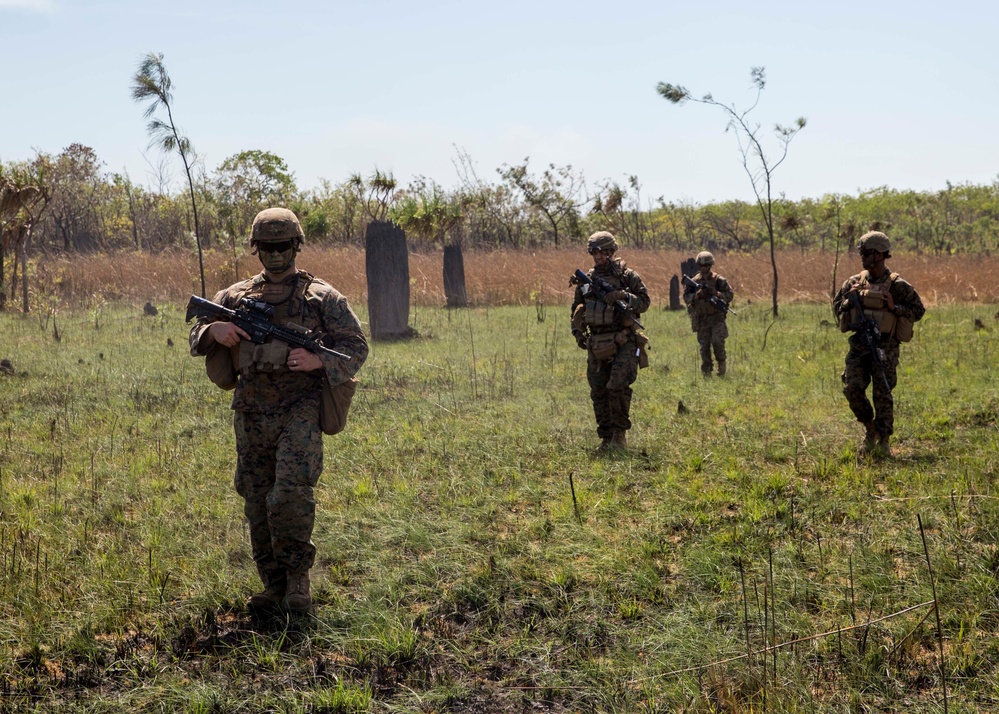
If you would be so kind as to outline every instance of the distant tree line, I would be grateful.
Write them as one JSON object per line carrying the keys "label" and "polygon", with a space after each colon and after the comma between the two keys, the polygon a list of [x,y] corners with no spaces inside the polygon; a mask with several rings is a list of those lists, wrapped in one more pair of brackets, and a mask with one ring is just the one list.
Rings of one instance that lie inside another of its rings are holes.
{"label": "distant tree line", "polygon": [[[532,167],[529,160],[499,167],[491,177],[479,176],[469,155],[460,152],[455,161],[458,179],[450,188],[422,176],[403,187],[388,173],[355,174],[339,182],[323,180],[317,188],[301,189],[284,160],[268,151],[247,150],[227,158],[211,171],[198,161],[192,167],[194,201],[199,215],[201,244],[207,250],[242,252],[254,214],[264,206],[285,205],[299,214],[310,244],[363,246],[366,225],[373,220],[391,220],[404,229],[413,250],[458,245],[470,250],[576,245],[593,230],[610,229],[624,246],[694,252],[704,250],[752,252],[767,245],[767,231],[755,202],[729,201],[705,204],[646,197],[636,176],[622,183],[608,179],[590,185],[573,166]],[[92,148],[75,143],[56,155],[40,152],[30,161],[0,163],[0,182],[10,194],[32,185],[43,200],[30,205],[31,231],[23,231],[27,210],[14,200],[3,206],[1,262],[22,250],[30,256],[58,253],[187,250],[196,246],[189,188],[178,190],[165,162],[154,168],[151,185],[141,185],[126,173],[109,172]],[[777,247],[805,251],[843,251],[868,229],[886,229],[901,250],[932,254],[987,253],[999,248],[999,180],[989,185],[951,184],[936,192],[899,191],[885,186],[853,196],[834,194],[796,201],[780,198],[774,203]]]}

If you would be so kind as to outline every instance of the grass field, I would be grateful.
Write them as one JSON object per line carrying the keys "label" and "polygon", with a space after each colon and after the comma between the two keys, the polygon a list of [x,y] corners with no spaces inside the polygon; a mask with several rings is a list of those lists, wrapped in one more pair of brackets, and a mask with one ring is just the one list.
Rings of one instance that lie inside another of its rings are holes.
{"label": "grass field", "polygon": [[860,432],[839,389],[846,337],[821,323],[830,316],[825,304],[790,304],[773,325],[765,303],[747,306],[730,323],[728,378],[703,381],[686,315],[655,309],[646,316],[653,361],[636,383],[629,451],[598,457],[582,354],[568,336],[566,306],[541,305],[452,311],[417,305],[410,316],[419,339],[373,346],[345,434],[326,438],[326,468],[318,490],[316,617],[261,622],[249,619],[241,603],[256,584],[239,500],[231,486],[234,458],[228,395],[213,388],[186,347],[187,329],[178,303],[148,317],[135,307],[97,302],[91,309],[27,316],[0,314],[0,355],[14,370],[0,379],[0,711],[285,712],[942,712],[964,712],[999,710],[999,500],[992,490],[998,472],[995,306],[932,304],[912,343],[903,347],[896,400],[896,457],[886,461],[857,460]]}

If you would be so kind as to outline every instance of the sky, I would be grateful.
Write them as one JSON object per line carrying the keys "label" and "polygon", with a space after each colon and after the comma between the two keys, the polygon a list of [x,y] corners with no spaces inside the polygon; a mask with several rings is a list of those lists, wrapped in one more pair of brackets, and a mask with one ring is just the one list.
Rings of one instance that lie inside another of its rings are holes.
{"label": "sky", "polygon": [[55,154],[74,142],[92,147],[110,170],[154,189],[164,174],[180,186],[180,161],[149,148],[143,109],[130,98],[130,82],[143,55],[160,52],[174,85],[174,118],[208,171],[242,150],[267,150],[284,159],[302,190],[342,181],[353,173],[391,172],[402,185],[421,175],[449,188],[459,185],[456,158],[467,154],[480,178],[498,183],[497,168],[528,160],[532,174],[552,164],[581,171],[589,186],[638,176],[643,201],[702,203],[755,197],[723,109],[690,102],[677,107],[656,94],[658,82],[678,84],[744,111],[757,100],[749,70],[764,66],[768,84],[747,119],[759,126],[771,159],[781,154],[771,128],[807,119],[773,176],[774,192],[795,200],[835,193],[851,195],[882,187],[938,192],[951,183],[992,184],[999,176],[999,53],[995,49],[999,2],[845,1],[833,3],[728,0],[472,1],[341,0],[268,2],[257,0],[0,0],[0,161],[31,159],[37,150]]}

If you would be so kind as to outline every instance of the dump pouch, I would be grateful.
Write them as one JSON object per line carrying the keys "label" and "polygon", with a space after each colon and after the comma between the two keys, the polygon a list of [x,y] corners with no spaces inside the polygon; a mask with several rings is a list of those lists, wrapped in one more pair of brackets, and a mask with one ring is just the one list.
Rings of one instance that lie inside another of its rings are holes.
{"label": "dump pouch", "polygon": [[647,351],[649,340],[643,333],[635,332],[635,341],[638,347],[639,366],[640,370],[649,366],[649,359]]}
{"label": "dump pouch", "polygon": [[688,310],[689,315],[691,320],[691,328],[694,333],[696,333],[699,331],[700,323],[700,314],[692,305]]}
{"label": "dump pouch", "polygon": [[894,336],[901,342],[908,342],[912,340],[914,329],[914,321],[908,317],[897,316]]}
{"label": "dump pouch", "polygon": [[589,336],[587,344],[589,350],[597,360],[604,361],[609,361],[616,357],[619,346],[616,340],[617,333],[613,333],[592,334]]}
{"label": "dump pouch", "polygon": [[320,428],[324,434],[333,435],[342,431],[346,425],[348,412],[359,382],[354,376],[335,386],[330,385],[328,378],[324,372],[322,382],[322,390],[320,416]]}
{"label": "dump pouch", "polygon": [[238,376],[234,362],[238,357],[236,353],[238,348],[228,348],[218,343],[214,343],[207,354],[205,363],[207,376],[218,387],[225,390],[232,390],[237,386]]}

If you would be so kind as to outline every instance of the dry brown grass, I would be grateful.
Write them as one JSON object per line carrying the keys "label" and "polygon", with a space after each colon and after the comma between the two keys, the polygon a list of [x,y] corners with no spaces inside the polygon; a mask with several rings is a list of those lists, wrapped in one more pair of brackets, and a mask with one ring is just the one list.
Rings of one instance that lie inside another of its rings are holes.
{"label": "dry brown grass", "polygon": [[[102,301],[155,302],[183,302],[189,294],[200,292],[196,256],[184,253],[163,254],[131,253],[112,256],[98,255],[47,258],[34,277],[32,286],[68,305],[80,306]],[[532,304],[539,299],[546,304],[568,304],[572,296],[567,280],[576,267],[586,269],[592,262],[580,248],[556,250],[476,252],[464,255],[468,294],[474,304]],[[956,303],[999,304],[999,259],[973,256],[943,257],[898,255],[889,265],[915,285],[927,304]],[[786,251],[778,255],[781,304],[827,301],[832,282],[834,254]],[[356,248],[319,249],[307,247],[299,257],[299,266],[332,283],[355,304],[366,303],[367,287],[363,250]],[[732,282],[739,304],[748,301],[769,303],[771,287],[769,254],[717,254],[718,270]],[[622,250],[620,255],[643,276],[657,306],[667,304],[670,277],[678,273],[681,260],[691,256],[674,252],[643,250]],[[410,254],[411,295],[414,305],[444,305],[441,252]],[[208,296],[235,280],[236,275],[225,254],[210,252],[204,257]],[[836,283],[861,269],[857,256],[841,257]],[[239,259],[238,274],[242,279],[260,270],[256,257],[247,255]]]}

